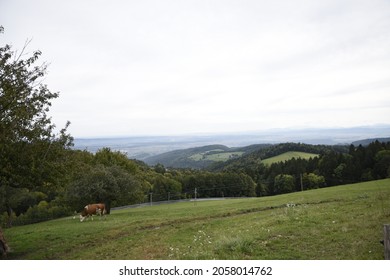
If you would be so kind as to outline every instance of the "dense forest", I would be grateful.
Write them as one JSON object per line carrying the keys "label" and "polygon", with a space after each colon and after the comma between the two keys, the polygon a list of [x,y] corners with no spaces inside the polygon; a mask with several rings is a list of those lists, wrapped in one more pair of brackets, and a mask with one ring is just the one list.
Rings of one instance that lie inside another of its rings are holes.
{"label": "dense forest", "polygon": [[[67,131],[69,122],[58,133],[48,114],[52,100],[59,97],[58,93],[51,92],[43,82],[46,71],[46,64],[37,64],[41,53],[36,51],[29,57],[22,53],[16,53],[7,45],[0,49],[0,226],[5,227],[37,222],[73,214],[89,203],[104,202],[111,207],[155,201],[215,197],[247,197],[273,195],[356,182],[373,180],[390,177],[390,143],[375,141],[366,146],[334,146],[312,145],[292,143],[252,146],[243,156],[209,166],[205,169],[167,169],[162,163],[149,166],[142,162],[130,159],[123,153],[104,148],[95,153],[72,149],[73,138]],[[262,163],[262,159],[280,154],[286,151],[298,151],[314,153],[320,155],[307,160],[296,158],[267,166]]]}
{"label": "dense forest", "polygon": [[[317,188],[387,178],[390,174],[390,142],[383,142],[375,141],[366,146],[359,145],[339,146],[309,145],[300,143],[286,143],[275,145],[267,149],[252,153],[237,159],[215,165],[212,170],[222,172],[228,172],[233,170],[244,173],[251,177],[257,184],[257,195],[271,195]],[[269,166],[263,164],[262,159],[285,152],[286,151],[296,151],[309,152],[319,154],[319,156],[311,158],[307,160],[299,158],[293,158],[287,161],[274,163]]]}

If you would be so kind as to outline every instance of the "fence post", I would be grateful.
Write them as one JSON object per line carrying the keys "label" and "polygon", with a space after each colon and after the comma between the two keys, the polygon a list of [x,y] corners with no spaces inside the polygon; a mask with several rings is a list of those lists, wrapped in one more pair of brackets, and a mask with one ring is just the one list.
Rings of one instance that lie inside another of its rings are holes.
{"label": "fence post", "polygon": [[384,225],[384,250],[385,260],[390,260],[390,224],[386,224],[388,225]]}

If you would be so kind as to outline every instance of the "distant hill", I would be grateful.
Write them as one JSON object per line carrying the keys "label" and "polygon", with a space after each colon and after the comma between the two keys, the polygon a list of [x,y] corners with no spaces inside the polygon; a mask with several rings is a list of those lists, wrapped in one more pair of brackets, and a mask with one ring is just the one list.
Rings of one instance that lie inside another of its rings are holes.
{"label": "distant hill", "polygon": [[214,152],[225,152],[229,150],[229,148],[223,145],[208,145],[206,146],[176,150],[149,157],[143,160],[150,165],[155,165],[159,163],[167,167],[180,168],[204,168],[208,163],[207,157],[205,157],[206,154]]}
{"label": "distant hill", "polygon": [[[103,148],[108,147],[116,151],[120,151],[127,154],[129,158],[145,161],[146,159],[154,156],[172,151],[204,146],[218,144],[228,147],[245,147],[254,151],[261,147],[257,145],[285,143],[289,142],[302,143],[316,145],[334,145],[338,144],[349,145],[354,141],[376,137],[380,139],[386,139],[390,134],[390,125],[377,125],[373,126],[343,128],[332,128],[324,129],[319,128],[303,129],[274,129],[241,133],[187,135],[165,136],[136,136],[114,137],[90,138],[75,138],[74,143],[74,149],[82,150],[86,150],[94,153]],[[227,155],[220,155],[222,160]],[[250,151],[245,151],[243,155]]]}
{"label": "distant hill", "polygon": [[348,145],[315,145],[299,143],[283,143],[279,144],[270,145],[263,149],[259,149],[245,154],[241,157],[233,159],[223,162],[215,163],[208,168],[213,171],[224,171],[245,169],[246,170],[256,170],[263,161],[267,161],[267,159],[274,157],[279,156],[283,154],[293,152],[313,154],[316,155],[323,154],[330,151],[348,152]]}
{"label": "distant hill", "polygon": [[363,145],[361,146],[366,146],[373,142],[377,141],[382,142],[390,142],[390,137],[386,137],[388,138],[375,138],[365,139],[357,141],[352,142],[353,145],[356,146]]}
{"label": "distant hill", "polygon": [[[232,170],[246,166],[258,166],[260,162],[272,157],[277,156],[289,152],[302,152],[316,154],[321,154],[330,150],[335,150],[343,152],[348,152],[348,147],[351,143],[356,146],[361,145],[366,146],[377,140],[381,142],[390,142],[390,137],[370,138],[338,145],[318,144],[310,144],[301,142],[267,143],[255,144],[237,147],[232,145],[245,143],[249,138],[235,136],[225,138],[221,136],[202,136],[197,137],[144,137],[122,138],[80,139],[75,139],[75,149],[84,149],[94,152],[104,147],[109,147],[113,150],[118,150],[127,154],[128,158],[134,158],[143,161],[147,164],[152,166],[160,163],[169,168],[181,168],[208,169],[213,171]],[[251,141],[255,141],[255,138],[251,139]]]}
{"label": "distant hill", "polygon": [[149,157],[143,160],[150,165],[162,164],[167,167],[176,168],[188,168],[201,169],[206,168],[217,162],[225,162],[232,159],[241,157],[243,155],[255,151],[269,147],[272,144],[258,144],[237,148],[232,148],[222,145],[208,145],[200,147],[191,148],[172,151],[154,156]]}
{"label": "distant hill", "polygon": [[162,164],[166,167],[175,168],[183,168],[206,169],[214,171],[230,170],[243,167],[256,166],[263,161],[272,161],[271,157],[279,157],[281,160],[296,157],[304,158],[313,157],[331,150],[336,150],[342,152],[348,152],[348,145],[335,146],[323,145],[315,145],[299,143],[282,143],[280,144],[259,144],[236,148],[232,148],[222,145],[209,145],[200,147],[177,150],[145,158],[144,162],[150,165]]}

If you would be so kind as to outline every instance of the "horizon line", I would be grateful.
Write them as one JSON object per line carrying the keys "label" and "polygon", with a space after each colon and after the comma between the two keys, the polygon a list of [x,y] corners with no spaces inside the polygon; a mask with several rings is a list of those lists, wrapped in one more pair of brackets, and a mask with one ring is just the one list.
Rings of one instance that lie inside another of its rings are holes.
{"label": "horizon line", "polygon": [[[157,134],[140,134],[104,135],[78,136],[71,136],[75,139],[109,139],[142,138],[154,138],[177,137],[207,137],[230,136],[239,136],[243,135],[252,136],[257,136],[265,133],[286,131],[290,132],[307,131],[316,131],[339,130],[368,129],[373,129],[386,128],[390,129],[390,124],[381,123],[381,124],[364,125],[341,127],[342,126],[326,127],[281,127],[269,128],[261,130],[234,131],[218,132],[191,132],[180,134]],[[389,135],[390,137],[390,130]]]}

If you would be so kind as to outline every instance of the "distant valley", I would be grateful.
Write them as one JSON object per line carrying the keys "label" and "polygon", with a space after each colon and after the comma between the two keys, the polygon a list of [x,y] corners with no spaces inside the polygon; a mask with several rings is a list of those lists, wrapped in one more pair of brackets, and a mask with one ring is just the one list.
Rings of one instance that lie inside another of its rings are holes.
{"label": "distant valley", "polygon": [[[249,152],[266,147],[272,144],[291,142],[318,145],[348,145],[352,143],[356,146],[360,144],[364,145],[376,139],[384,140],[390,135],[390,126],[368,126],[364,127],[325,129],[284,129],[270,130],[261,132],[241,133],[218,135],[192,135],[170,136],[141,136],[135,137],[97,138],[76,138],[74,142],[74,149],[87,150],[91,152],[95,152],[104,147],[108,147],[116,151],[120,151],[127,154],[128,157],[144,161],[149,164],[153,165],[159,162],[177,167],[176,161],[182,161],[179,165],[181,168],[183,161],[192,161],[190,167],[202,168],[214,162],[225,161],[239,157]],[[185,163],[183,167],[189,167]]]}
{"label": "distant valley", "polygon": [[176,150],[150,157],[146,158],[144,161],[150,165],[162,164],[167,167],[180,168],[187,168],[204,169],[216,163],[224,162],[238,158],[245,154],[269,147],[272,144],[257,144],[243,147],[232,148],[222,145],[208,145],[199,147]]}

